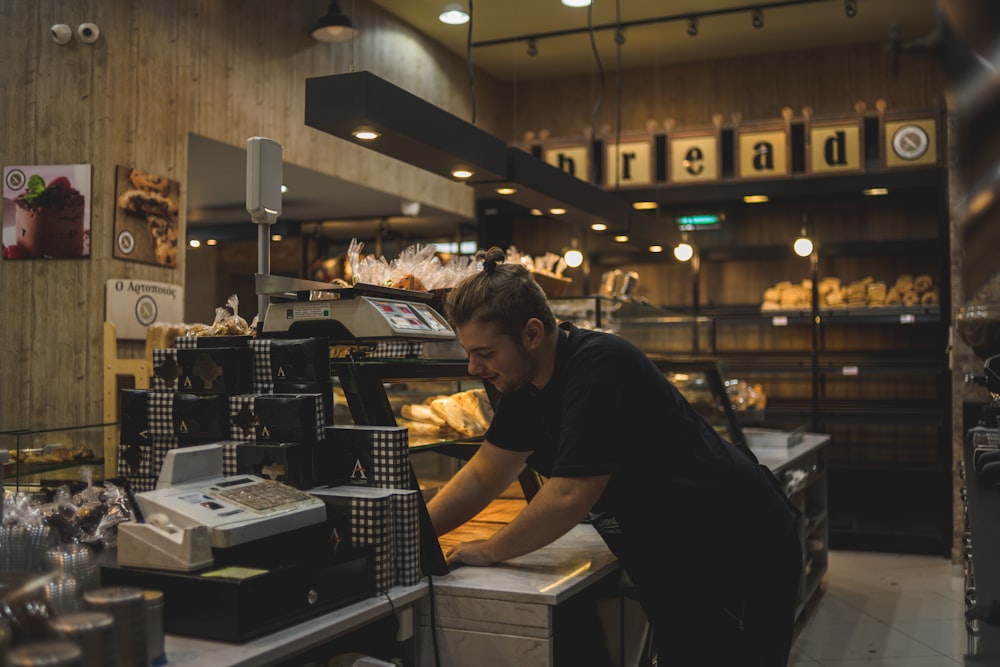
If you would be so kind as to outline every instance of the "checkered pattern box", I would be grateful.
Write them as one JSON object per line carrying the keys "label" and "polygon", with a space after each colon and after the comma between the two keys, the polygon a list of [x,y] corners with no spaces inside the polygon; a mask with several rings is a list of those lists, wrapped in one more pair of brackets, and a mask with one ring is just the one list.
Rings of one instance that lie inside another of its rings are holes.
{"label": "checkered pattern box", "polygon": [[334,422],[334,413],[335,403],[333,387],[333,382],[289,382],[283,381],[274,383],[273,391],[268,393],[283,394],[321,394],[323,398],[323,405],[324,425],[332,425]]}
{"label": "checkered pattern box", "polygon": [[314,445],[301,443],[254,443],[246,442],[236,448],[236,474],[249,474],[268,479],[272,479],[303,490],[315,487],[313,472],[313,455]]}
{"label": "checkered pattern box", "polygon": [[283,382],[299,383],[304,382],[330,382],[330,351],[328,339],[321,338],[287,339],[277,338],[252,339],[249,344],[253,352],[253,391],[260,393],[276,393],[275,384]]}
{"label": "checkered pattern box", "polygon": [[124,445],[152,445],[154,441],[176,438],[179,446],[202,444],[227,439],[229,435],[229,422],[227,408],[227,397],[215,394],[199,394],[160,392],[150,390],[122,389],[120,403],[120,442]]}
{"label": "checkered pattern box", "polygon": [[316,463],[318,482],[333,485],[348,485],[395,489],[409,489],[411,485],[408,444],[408,431],[405,427],[342,425],[326,426],[326,439],[316,448]]}
{"label": "checkered pattern box", "polygon": [[332,532],[349,541],[352,547],[372,546],[373,550],[376,594],[384,594],[394,585],[415,585],[421,578],[419,559],[419,540],[416,491],[349,486],[337,486],[328,488],[310,489],[310,493],[323,500],[327,506],[327,520]]}
{"label": "checkered pattern box", "polygon": [[253,357],[249,347],[209,347],[192,349],[165,348],[153,350],[152,390],[203,394],[249,393],[252,389]]}
{"label": "checkered pattern box", "polygon": [[314,443],[323,439],[325,426],[324,413],[324,399],[321,393],[306,393],[302,394],[241,394],[228,396],[228,418],[230,438],[260,443],[276,443],[285,442]]}
{"label": "checkered pattern box", "polygon": [[223,347],[247,347],[249,342],[253,338],[249,336],[200,336],[188,335],[175,338],[172,344],[173,347],[180,349],[214,348]]}

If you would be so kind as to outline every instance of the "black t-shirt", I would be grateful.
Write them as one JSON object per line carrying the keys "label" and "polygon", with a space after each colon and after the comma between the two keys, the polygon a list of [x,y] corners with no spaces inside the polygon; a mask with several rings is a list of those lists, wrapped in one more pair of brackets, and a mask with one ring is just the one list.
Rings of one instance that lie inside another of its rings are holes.
{"label": "black t-shirt", "polygon": [[640,589],[686,586],[693,572],[724,568],[713,581],[721,587],[750,574],[745,570],[766,556],[770,536],[786,533],[795,514],[762,468],[748,454],[722,438],[638,348],[621,336],[561,325],[553,376],[541,391],[531,386],[501,396],[485,439],[501,448],[531,452],[527,463],[545,477],[610,475],[609,482],[590,519]]}

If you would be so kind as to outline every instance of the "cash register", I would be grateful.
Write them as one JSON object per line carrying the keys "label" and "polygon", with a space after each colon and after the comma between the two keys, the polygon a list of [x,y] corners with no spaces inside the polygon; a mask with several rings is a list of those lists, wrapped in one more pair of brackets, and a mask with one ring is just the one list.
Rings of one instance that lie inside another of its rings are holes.
{"label": "cash register", "polygon": [[164,591],[164,629],[169,633],[226,641],[241,642],[373,595],[372,557],[369,549],[351,549],[340,542],[327,523],[325,502],[307,493],[281,483],[249,475],[223,476],[221,445],[209,444],[167,451],[155,491],[135,493],[135,500],[143,521],[119,523],[117,553],[101,554],[101,579],[104,586],[124,585]]}

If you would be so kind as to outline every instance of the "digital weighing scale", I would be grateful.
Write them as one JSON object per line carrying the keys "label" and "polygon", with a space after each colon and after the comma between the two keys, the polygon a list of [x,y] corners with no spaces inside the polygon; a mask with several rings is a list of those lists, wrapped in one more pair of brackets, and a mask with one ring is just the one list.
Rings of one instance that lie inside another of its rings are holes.
{"label": "digital weighing scale", "polygon": [[360,283],[351,288],[336,288],[327,283],[267,275],[256,274],[256,290],[259,295],[267,295],[272,299],[267,307],[261,330],[262,336],[326,337],[333,343],[359,342],[385,340],[426,341],[450,341],[455,339],[455,333],[444,317],[431,306],[433,294]]}

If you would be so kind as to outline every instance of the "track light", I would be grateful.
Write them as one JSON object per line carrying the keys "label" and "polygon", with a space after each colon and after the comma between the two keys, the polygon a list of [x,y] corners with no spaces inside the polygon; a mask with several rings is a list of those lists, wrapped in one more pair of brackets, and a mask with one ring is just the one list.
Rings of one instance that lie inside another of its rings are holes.
{"label": "track light", "polygon": [[752,24],[754,28],[759,29],[764,28],[764,17],[763,10],[759,8],[753,9],[751,14]]}
{"label": "track light", "polygon": [[470,18],[469,14],[459,4],[453,3],[446,6],[439,16],[439,21],[449,25],[461,25],[469,22]]}
{"label": "track light", "polygon": [[532,57],[537,56],[538,52],[537,41],[533,38],[528,40],[527,55]]}
{"label": "track light", "polygon": [[691,16],[687,29],[687,34],[693,37],[698,35],[698,25],[697,18]]}
{"label": "track light", "polygon": [[342,13],[336,0],[331,0],[327,13],[317,21],[311,33],[312,37],[318,41],[329,42],[346,42],[355,39],[359,33],[353,26],[350,18]]}
{"label": "track light", "polygon": [[845,13],[848,18],[854,18],[857,14],[857,0],[845,0]]}

